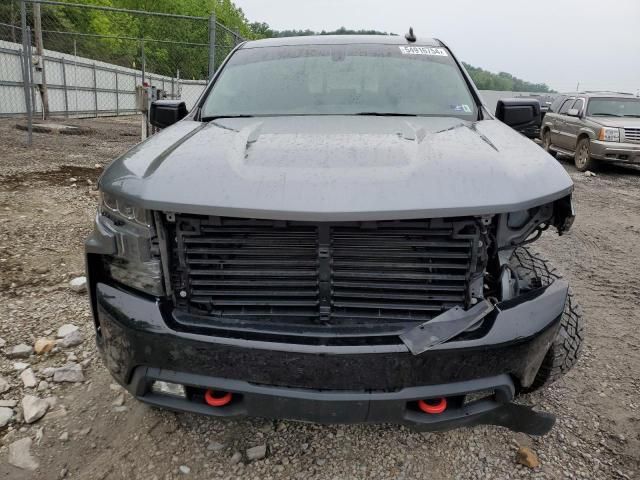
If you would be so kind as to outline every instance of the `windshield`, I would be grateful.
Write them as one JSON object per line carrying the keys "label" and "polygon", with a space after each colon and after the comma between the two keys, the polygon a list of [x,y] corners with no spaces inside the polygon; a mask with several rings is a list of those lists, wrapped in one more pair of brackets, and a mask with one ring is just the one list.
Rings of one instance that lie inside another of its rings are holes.
{"label": "windshield", "polygon": [[239,50],[232,56],[203,103],[201,114],[203,120],[224,116],[319,115],[348,115],[361,114],[451,116],[467,119],[477,119],[476,105],[460,70],[446,48],[413,46],[348,44],[350,45],[311,45],[247,48]]}
{"label": "windshield", "polygon": [[597,116],[632,117],[640,117],[640,99],[635,99],[631,98],[627,99],[613,98],[599,98],[595,99],[590,99],[586,115]]}

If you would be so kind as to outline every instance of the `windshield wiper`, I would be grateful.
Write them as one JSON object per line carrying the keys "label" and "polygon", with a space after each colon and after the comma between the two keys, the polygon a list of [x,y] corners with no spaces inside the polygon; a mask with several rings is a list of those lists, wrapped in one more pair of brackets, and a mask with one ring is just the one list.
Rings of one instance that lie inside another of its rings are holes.
{"label": "windshield wiper", "polygon": [[640,114],[625,114],[624,117],[627,117],[640,118]]}
{"label": "windshield wiper", "polygon": [[239,114],[237,115],[222,115],[210,116],[202,117],[201,120],[203,122],[207,122],[219,119],[230,118],[252,118],[255,116],[253,115],[243,114]]}
{"label": "windshield wiper", "polygon": [[613,114],[609,113],[592,113],[591,116],[607,116],[616,117],[620,117],[620,115]]}
{"label": "windshield wiper", "polygon": [[404,113],[384,112],[359,112],[354,114],[354,115],[365,116],[400,116],[415,117],[419,115],[415,114]]}

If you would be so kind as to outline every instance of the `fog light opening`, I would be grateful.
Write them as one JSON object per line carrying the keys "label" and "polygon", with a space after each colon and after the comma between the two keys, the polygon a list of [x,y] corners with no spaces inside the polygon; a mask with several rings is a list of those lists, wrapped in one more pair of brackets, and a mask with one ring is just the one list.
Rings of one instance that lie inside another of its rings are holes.
{"label": "fog light opening", "polygon": [[442,397],[443,398],[430,399],[422,400],[422,399],[418,401],[418,406],[420,409],[422,411],[429,414],[439,414],[445,411],[447,407],[447,402],[446,398]]}
{"label": "fog light opening", "polygon": [[183,385],[169,382],[159,381],[157,380],[152,383],[151,391],[157,394],[173,396],[177,397],[186,398],[186,394],[185,389]]}
{"label": "fog light opening", "polygon": [[232,392],[215,391],[211,389],[207,389],[205,395],[205,401],[209,406],[216,407],[221,407],[226,405],[230,403],[233,397]]}

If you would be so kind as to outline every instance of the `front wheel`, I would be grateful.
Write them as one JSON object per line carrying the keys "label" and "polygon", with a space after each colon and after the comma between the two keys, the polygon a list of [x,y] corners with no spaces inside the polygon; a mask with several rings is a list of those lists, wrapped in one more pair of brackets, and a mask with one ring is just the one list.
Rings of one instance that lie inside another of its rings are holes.
{"label": "front wheel", "polygon": [[589,170],[594,170],[596,167],[596,160],[591,158],[590,149],[590,141],[588,138],[584,138],[579,141],[575,152],[574,161],[577,169],[582,172]]}
{"label": "front wheel", "polygon": [[[581,352],[584,336],[584,321],[581,309],[575,298],[571,289],[569,289],[558,332],[545,356],[532,384],[520,391],[527,393],[537,390],[554,382],[566,373],[576,364]],[[515,250],[510,262],[510,267],[523,285],[532,288],[541,287],[549,285],[561,277],[555,268],[542,256],[532,253],[528,248],[520,247]]]}

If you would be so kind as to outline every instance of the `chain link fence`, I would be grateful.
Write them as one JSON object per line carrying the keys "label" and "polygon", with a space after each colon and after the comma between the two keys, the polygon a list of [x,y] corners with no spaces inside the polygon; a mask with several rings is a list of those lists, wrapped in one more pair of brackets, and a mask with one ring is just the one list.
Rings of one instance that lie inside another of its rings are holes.
{"label": "chain link fence", "polygon": [[0,6],[0,116],[27,116],[29,120],[56,117],[92,117],[136,114],[136,87],[140,85],[153,86],[163,91],[167,98],[183,99],[189,108],[193,106],[215,70],[234,47],[244,40],[239,34],[218,22],[213,14],[209,17],[188,16],[46,0],[5,0]]}

